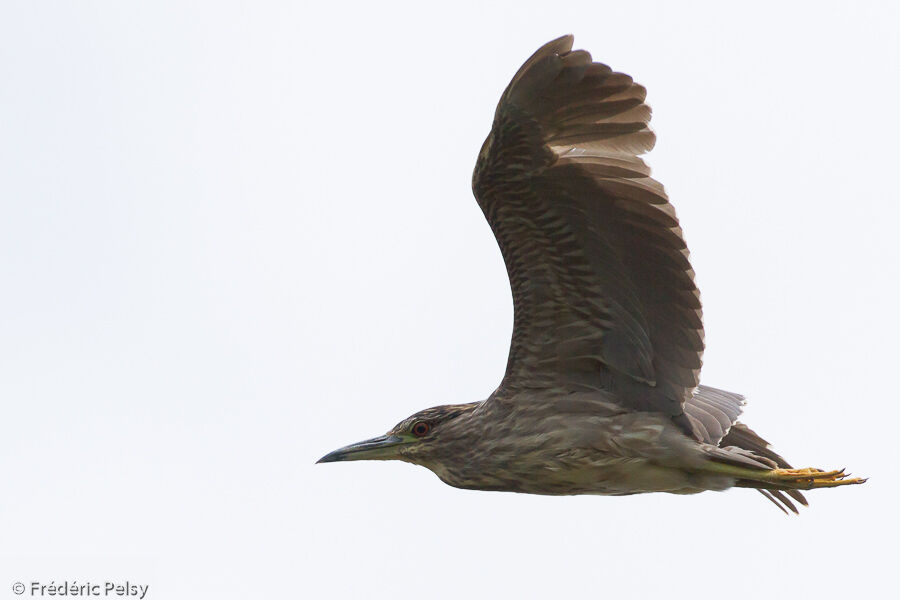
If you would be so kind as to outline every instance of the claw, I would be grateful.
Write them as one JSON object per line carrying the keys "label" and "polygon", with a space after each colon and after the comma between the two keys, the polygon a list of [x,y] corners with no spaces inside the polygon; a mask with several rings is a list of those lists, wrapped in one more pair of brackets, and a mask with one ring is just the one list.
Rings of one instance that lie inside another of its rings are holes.
{"label": "claw", "polygon": [[803,469],[775,469],[767,473],[765,479],[776,484],[792,488],[812,489],[826,487],[835,487],[843,485],[860,484],[867,480],[860,478],[848,478],[849,473],[845,473],[845,469],[827,471],[811,468]]}

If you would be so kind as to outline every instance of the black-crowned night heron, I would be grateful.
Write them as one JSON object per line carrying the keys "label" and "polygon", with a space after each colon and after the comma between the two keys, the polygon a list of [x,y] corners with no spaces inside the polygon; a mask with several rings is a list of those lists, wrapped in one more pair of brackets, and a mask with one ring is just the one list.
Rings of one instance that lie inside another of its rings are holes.
{"label": "black-crowned night heron", "polygon": [[863,483],[840,472],[793,468],[753,431],[736,421],[743,407],[742,395],[698,385],[704,344],[700,300],[679,222],[664,190],[639,156],[654,146],[644,88],[628,77],[592,60],[588,51],[572,51],[573,36],[565,36],[542,47],[520,68],[500,99],[491,131],[481,149],[473,175],[473,190],[499,244],[508,271],[514,303],[514,326],[506,373],[498,389],[483,402],[430,408],[406,418],[385,435],[336,450],[318,462],[397,459],[425,466],[450,485],[462,488],[558,495],[579,494],[623,495],[647,492],[694,493],[737,486],[756,488],[777,505],[797,512],[793,500],[806,504],[799,490]]}

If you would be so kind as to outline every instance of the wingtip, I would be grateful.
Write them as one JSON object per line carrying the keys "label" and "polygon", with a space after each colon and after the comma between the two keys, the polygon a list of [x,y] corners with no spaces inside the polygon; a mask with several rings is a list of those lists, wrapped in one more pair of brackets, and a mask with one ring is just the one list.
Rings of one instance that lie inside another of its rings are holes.
{"label": "wingtip", "polygon": [[562,55],[571,51],[574,44],[574,34],[566,34],[548,42],[539,48],[535,55],[542,55],[540,56],[555,54]]}

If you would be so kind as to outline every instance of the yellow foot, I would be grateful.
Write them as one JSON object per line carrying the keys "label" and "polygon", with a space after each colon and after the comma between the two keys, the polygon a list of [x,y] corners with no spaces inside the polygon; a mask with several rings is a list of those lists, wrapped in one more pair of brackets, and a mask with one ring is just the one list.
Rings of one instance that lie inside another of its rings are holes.
{"label": "yellow foot", "polygon": [[845,474],[844,469],[829,471],[811,468],[803,469],[776,469],[766,472],[759,480],[768,481],[778,485],[793,489],[812,489],[865,483],[866,479],[860,478],[849,478],[849,474]]}

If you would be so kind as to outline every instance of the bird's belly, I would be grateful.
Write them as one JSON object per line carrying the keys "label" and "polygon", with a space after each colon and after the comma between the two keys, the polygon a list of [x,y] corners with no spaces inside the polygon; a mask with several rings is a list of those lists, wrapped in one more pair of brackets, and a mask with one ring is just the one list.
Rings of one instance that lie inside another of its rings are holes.
{"label": "bird's belly", "polygon": [[706,478],[677,468],[655,464],[643,459],[617,459],[606,464],[593,466],[586,469],[576,469],[571,473],[562,475],[561,485],[565,487],[565,480],[572,479],[571,493],[584,493],[608,495],[622,495],[652,492],[664,492],[684,494],[697,493],[711,488]]}
{"label": "bird's belly", "polygon": [[588,462],[564,463],[555,468],[548,468],[545,475],[535,479],[534,485],[526,479],[523,491],[530,493],[622,495],[653,492],[695,493],[703,490],[692,484],[690,475],[679,469],[654,464],[642,458],[622,458],[598,459],[594,458]]}
{"label": "bird's belly", "polygon": [[459,477],[452,473],[435,471],[439,477],[448,484],[461,488],[500,491],[508,491],[546,495],[576,495],[585,494],[608,495],[626,495],[653,492],[664,492],[682,494],[690,494],[712,489],[725,489],[734,484],[730,479],[719,482],[708,481],[709,477],[688,472],[677,468],[659,465],[642,458],[594,457],[588,460],[558,460],[550,466],[546,461],[528,461],[525,456],[500,468],[479,470],[478,474],[472,477]]}

